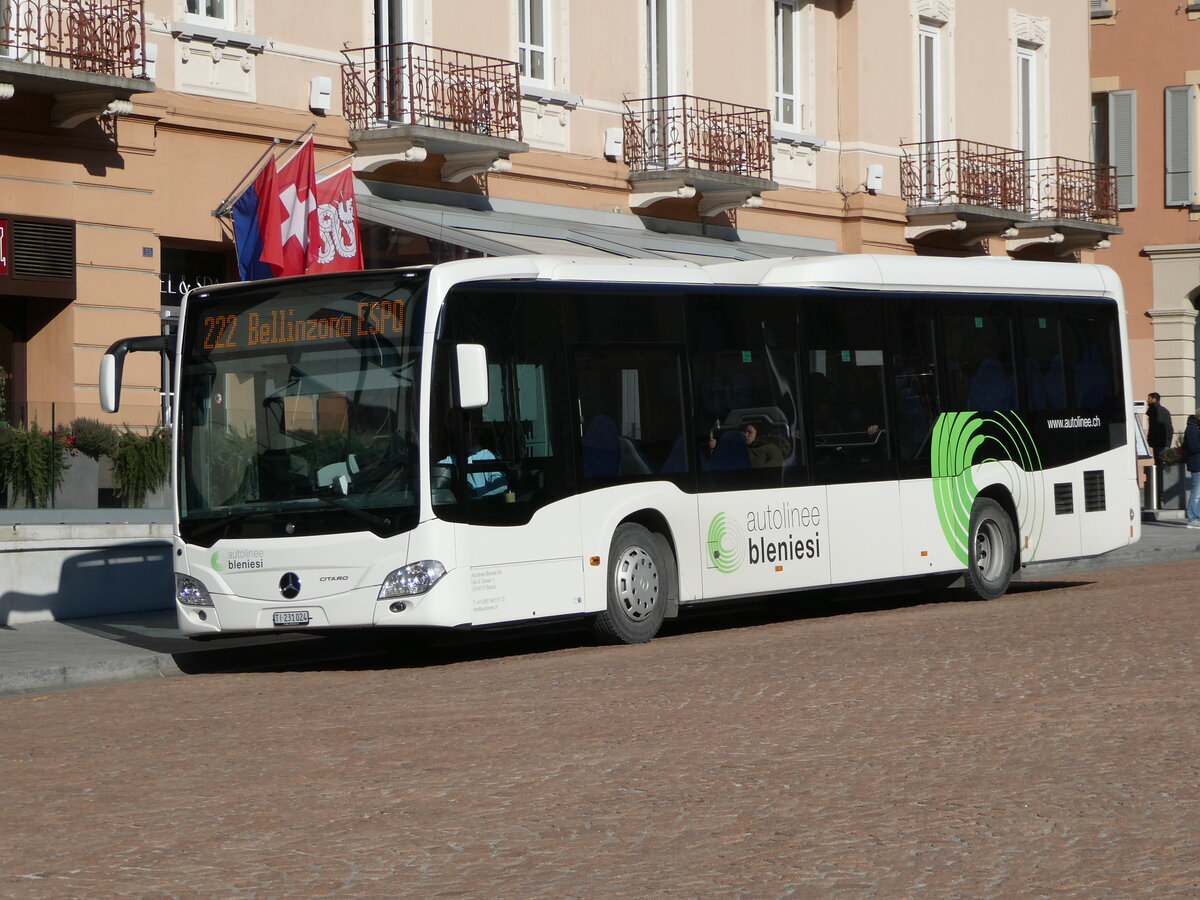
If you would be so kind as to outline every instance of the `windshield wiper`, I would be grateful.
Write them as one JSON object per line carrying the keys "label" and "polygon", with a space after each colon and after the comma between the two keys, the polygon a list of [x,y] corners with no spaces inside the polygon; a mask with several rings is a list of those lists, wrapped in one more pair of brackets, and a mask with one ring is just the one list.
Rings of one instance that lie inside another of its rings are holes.
{"label": "windshield wiper", "polygon": [[345,511],[380,529],[391,529],[391,519],[378,516],[364,510],[347,501],[331,497],[319,495],[314,495],[313,499]]}
{"label": "windshield wiper", "polygon": [[214,519],[191,527],[191,538],[197,538],[216,530],[227,527],[254,515],[264,514],[264,510],[245,510]]}

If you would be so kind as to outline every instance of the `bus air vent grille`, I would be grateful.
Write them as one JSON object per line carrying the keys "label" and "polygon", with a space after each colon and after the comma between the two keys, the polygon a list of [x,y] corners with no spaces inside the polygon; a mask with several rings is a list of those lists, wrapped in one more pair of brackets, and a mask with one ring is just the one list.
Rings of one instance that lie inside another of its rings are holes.
{"label": "bus air vent grille", "polygon": [[1073,486],[1071,482],[1059,483],[1054,484],[1055,510],[1057,515],[1061,515],[1072,514],[1074,510],[1073,495]]}
{"label": "bus air vent grille", "polygon": [[1084,471],[1084,478],[1085,510],[1089,512],[1096,511],[1104,511],[1106,507],[1105,483],[1103,470]]}

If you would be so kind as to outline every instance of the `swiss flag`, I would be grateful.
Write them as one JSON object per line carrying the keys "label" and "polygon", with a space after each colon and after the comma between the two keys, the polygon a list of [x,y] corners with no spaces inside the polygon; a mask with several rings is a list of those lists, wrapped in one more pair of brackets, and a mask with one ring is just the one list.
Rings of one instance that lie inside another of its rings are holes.
{"label": "swiss flag", "polygon": [[351,166],[347,164],[338,170],[318,180],[315,187],[316,202],[309,219],[308,232],[310,237],[307,249],[306,272],[316,272],[359,270],[363,268],[363,257],[358,231],[357,209],[354,194],[354,179]]}
{"label": "swiss flag", "polygon": [[261,260],[270,265],[276,276],[298,275],[305,273],[309,244],[310,220],[314,217],[317,206],[313,139],[309,137],[301,145],[300,149],[276,171],[274,178],[274,202],[268,218],[278,220],[278,241],[273,241],[265,234]]}

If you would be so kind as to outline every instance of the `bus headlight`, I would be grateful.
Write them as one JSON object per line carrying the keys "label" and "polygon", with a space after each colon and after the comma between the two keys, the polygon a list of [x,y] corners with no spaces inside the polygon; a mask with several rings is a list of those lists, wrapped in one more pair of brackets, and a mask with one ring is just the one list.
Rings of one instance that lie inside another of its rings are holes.
{"label": "bus headlight", "polygon": [[205,586],[199,580],[176,572],[176,601],[182,605],[190,607],[214,607],[213,602]]}
{"label": "bus headlight", "polygon": [[377,599],[382,600],[423,594],[431,589],[446,573],[445,565],[435,560],[422,560],[393,571],[384,580]]}

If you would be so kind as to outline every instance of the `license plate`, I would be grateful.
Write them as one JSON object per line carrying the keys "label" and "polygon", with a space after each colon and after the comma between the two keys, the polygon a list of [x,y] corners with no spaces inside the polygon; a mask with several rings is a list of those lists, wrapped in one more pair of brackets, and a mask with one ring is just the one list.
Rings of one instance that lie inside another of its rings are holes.
{"label": "license plate", "polygon": [[306,610],[298,611],[277,611],[273,613],[273,624],[277,626],[284,625],[307,625],[310,621],[310,613]]}

